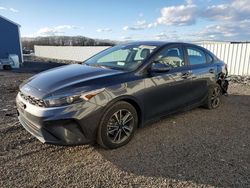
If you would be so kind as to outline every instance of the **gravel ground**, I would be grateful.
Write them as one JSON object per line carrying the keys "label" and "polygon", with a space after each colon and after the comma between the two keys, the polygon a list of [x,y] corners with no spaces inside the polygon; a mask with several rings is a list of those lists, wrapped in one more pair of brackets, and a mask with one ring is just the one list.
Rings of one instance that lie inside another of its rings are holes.
{"label": "gravel ground", "polygon": [[105,150],[96,145],[94,146],[88,145],[72,147],[55,146],[42,144],[21,127],[17,120],[15,112],[15,99],[19,83],[33,75],[25,69],[19,73],[11,72],[0,72],[0,168],[0,187],[100,187],[250,187],[250,84],[241,84],[234,82],[230,85],[228,97],[223,97],[223,104],[216,110],[208,110],[201,108],[197,108],[191,111],[174,115],[138,130],[135,136],[127,146],[114,150]]}

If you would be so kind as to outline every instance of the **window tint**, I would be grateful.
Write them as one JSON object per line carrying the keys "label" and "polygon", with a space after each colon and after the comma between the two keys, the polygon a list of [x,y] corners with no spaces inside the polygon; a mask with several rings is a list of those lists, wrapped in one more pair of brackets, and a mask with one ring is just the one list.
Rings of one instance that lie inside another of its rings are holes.
{"label": "window tint", "polygon": [[154,63],[161,63],[171,67],[172,68],[180,67],[184,65],[184,61],[182,49],[174,47],[176,48],[166,48],[161,51],[154,60]]}
{"label": "window tint", "polygon": [[206,62],[206,56],[204,52],[203,51],[196,48],[187,48],[188,58],[190,65],[203,64],[207,63]]}
{"label": "window tint", "polygon": [[151,53],[152,53],[153,50],[149,49],[141,48],[142,49],[138,49],[134,58],[135,61],[141,61],[145,59],[145,56],[147,56]]}
{"label": "window tint", "polygon": [[213,57],[212,59],[211,55],[207,54],[207,63],[212,63],[213,61]]}
{"label": "window tint", "polygon": [[125,61],[129,53],[129,50],[118,50],[113,52],[109,54],[108,54],[105,56],[104,56],[97,61],[99,63],[109,62],[120,61]]}

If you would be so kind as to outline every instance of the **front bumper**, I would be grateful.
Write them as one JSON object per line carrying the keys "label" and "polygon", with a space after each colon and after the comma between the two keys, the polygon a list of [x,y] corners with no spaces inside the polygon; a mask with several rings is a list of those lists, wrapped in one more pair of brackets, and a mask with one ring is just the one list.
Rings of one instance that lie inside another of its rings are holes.
{"label": "front bumper", "polygon": [[18,118],[23,127],[29,132],[43,143],[47,143],[59,145],[75,145],[93,143],[96,139],[96,134],[100,118],[102,113],[103,107],[97,105],[89,102],[75,104],[67,106],[62,107],[46,108],[38,107],[31,104],[26,101],[18,94],[16,99],[18,114]]}

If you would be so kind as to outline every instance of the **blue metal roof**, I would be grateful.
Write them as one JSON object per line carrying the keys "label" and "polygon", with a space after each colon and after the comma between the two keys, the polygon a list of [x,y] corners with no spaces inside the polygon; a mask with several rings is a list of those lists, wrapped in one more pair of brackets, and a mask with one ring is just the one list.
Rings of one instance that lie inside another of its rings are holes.
{"label": "blue metal roof", "polygon": [[19,27],[21,27],[21,25],[17,24],[19,23],[14,22],[7,18],[1,15],[0,14],[0,18],[1,18],[9,22],[10,23],[11,23]]}

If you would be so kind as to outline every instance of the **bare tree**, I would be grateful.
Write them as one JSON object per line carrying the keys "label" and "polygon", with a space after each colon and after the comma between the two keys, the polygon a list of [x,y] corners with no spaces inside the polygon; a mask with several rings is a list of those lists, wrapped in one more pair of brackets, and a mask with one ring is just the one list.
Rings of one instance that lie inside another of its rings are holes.
{"label": "bare tree", "polygon": [[112,46],[116,43],[113,41],[107,40],[93,39],[81,36],[50,36],[46,37],[26,38],[22,38],[22,47],[28,50],[34,50],[34,45],[61,46]]}

